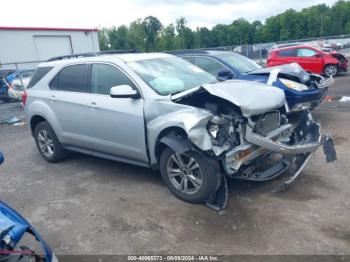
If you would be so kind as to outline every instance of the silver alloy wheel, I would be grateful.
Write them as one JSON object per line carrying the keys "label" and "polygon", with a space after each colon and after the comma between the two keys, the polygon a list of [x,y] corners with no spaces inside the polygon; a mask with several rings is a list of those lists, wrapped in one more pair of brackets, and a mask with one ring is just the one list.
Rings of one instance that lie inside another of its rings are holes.
{"label": "silver alloy wheel", "polygon": [[54,153],[54,148],[53,141],[47,130],[43,129],[41,129],[38,133],[38,142],[41,152],[47,157],[51,157]]}
{"label": "silver alloy wheel", "polygon": [[202,174],[199,165],[196,160],[192,157],[188,155],[184,154],[180,154],[174,153],[168,158],[167,165],[167,174],[171,183],[175,188],[183,193],[188,194],[193,194],[197,193],[200,189],[203,183]]}
{"label": "silver alloy wheel", "polygon": [[330,65],[328,65],[325,69],[325,74],[328,76],[335,76],[337,72],[337,70],[336,66]]}

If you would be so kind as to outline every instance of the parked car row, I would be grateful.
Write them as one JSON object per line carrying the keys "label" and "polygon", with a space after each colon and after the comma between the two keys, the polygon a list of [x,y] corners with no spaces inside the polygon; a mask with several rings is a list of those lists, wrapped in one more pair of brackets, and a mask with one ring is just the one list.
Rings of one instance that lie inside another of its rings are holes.
{"label": "parked car row", "polygon": [[295,62],[299,64],[303,68],[307,71],[317,74],[322,74],[328,77],[336,76],[340,72],[347,72],[348,68],[348,61],[345,56],[333,50],[322,51],[321,49],[316,46],[312,45],[294,45],[292,46],[284,47],[277,49],[272,50],[269,54],[267,58],[267,65],[268,67],[279,65],[291,63]]}
{"label": "parked car row", "polygon": [[[322,76],[314,74],[310,74],[305,71],[297,64],[290,64],[276,67],[264,68],[253,61],[239,54],[227,51],[203,50],[195,50],[193,51],[183,51],[171,52],[177,55],[215,76],[221,81],[232,79],[236,79],[254,81],[275,86],[283,90],[285,94],[289,107],[291,111],[297,111],[303,108],[311,110],[321,103],[327,93],[328,87],[333,81],[332,79],[325,80]],[[278,77],[273,78],[272,72],[278,71]]]}
{"label": "parked car row", "polygon": [[322,139],[320,124],[313,120],[310,110],[319,104],[327,92],[327,85],[332,82],[318,75],[308,73],[296,64],[269,69],[265,69],[245,58],[229,52],[204,51],[176,53],[179,57],[163,53],[132,53],[128,52],[80,54],[54,58],[40,65],[30,82],[23,97],[26,118],[38,149],[43,158],[50,162],[61,162],[70,150],[159,170],[165,183],[178,198],[193,203],[206,203],[210,206],[225,207],[226,200],[218,202],[218,192],[224,191],[227,198],[226,177],[254,181],[266,181],[281,175],[291,169],[292,175],[285,180],[282,186],[288,185],[298,177],[315,150],[324,142],[328,161],[335,160],[335,151],[330,137]]}
{"label": "parked car row", "polygon": [[322,49],[327,49],[340,50],[344,48],[349,48],[350,46],[350,38],[345,38],[341,39],[337,39],[323,40],[319,40],[304,42],[297,41],[293,42],[283,43],[277,43],[272,45],[269,49],[269,51],[276,49],[293,46],[300,45],[313,45],[318,47]]}

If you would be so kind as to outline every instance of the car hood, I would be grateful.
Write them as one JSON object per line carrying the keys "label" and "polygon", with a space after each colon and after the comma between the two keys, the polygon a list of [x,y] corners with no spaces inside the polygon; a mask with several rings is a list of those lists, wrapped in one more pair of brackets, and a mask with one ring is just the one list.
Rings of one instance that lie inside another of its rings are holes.
{"label": "car hood", "polygon": [[290,63],[292,64],[287,64],[276,66],[258,69],[247,73],[249,75],[268,75],[273,71],[279,70],[278,71],[279,76],[288,75],[293,76],[298,78],[301,82],[302,83],[306,83],[311,80],[310,79],[310,74],[303,69],[299,64],[295,63]]}
{"label": "car hood", "polygon": [[208,84],[190,89],[171,96],[171,98],[175,101],[194,94],[204,90],[211,94],[211,95],[219,97],[228,101],[239,107],[242,113],[245,117],[249,117],[253,115],[258,115],[283,106],[286,102],[284,93],[281,89],[256,82],[239,80],[231,80],[212,84]]}

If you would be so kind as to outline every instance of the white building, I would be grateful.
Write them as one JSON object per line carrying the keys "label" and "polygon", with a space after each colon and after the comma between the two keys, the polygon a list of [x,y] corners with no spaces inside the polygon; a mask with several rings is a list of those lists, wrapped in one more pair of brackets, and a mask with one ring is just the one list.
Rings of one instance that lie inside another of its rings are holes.
{"label": "white building", "polygon": [[19,68],[31,68],[35,67],[37,63],[27,63],[25,62],[40,61],[46,61],[48,58],[57,56],[73,54],[74,53],[96,52],[100,51],[99,48],[97,29],[65,28],[37,28],[15,27],[0,27],[0,64],[4,68],[14,68],[14,65],[7,65],[10,63],[18,63]]}

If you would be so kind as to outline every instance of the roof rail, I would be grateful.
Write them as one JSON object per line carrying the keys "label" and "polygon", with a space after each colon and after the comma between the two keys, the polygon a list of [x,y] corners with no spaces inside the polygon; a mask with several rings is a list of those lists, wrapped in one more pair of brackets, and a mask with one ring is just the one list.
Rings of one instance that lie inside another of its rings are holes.
{"label": "roof rail", "polygon": [[186,49],[184,50],[177,50],[169,51],[165,51],[165,53],[172,54],[188,54],[195,53],[199,54],[199,53],[203,54],[207,54],[208,53],[207,50],[193,49]]}
{"label": "roof rail", "polygon": [[189,54],[193,53],[202,54],[207,54],[209,50],[210,51],[232,51],[234,50],[230,47],[231,48],[223,47],[207,47],[209,48],[204,48],[190,49],[176,50],[170,51],[166,51],[166,53],[173,54]]}
{"label": "roof rail", "polygon": [[114,54],[133,53],[141,53],[137,50],[135,49],[131,49],[129,50],[109,50],[97,52],[93,52],[81,53],[67,55],[54,57],[50,58],[47,60],[48,62],[53,61],[66,59],[70,59],[84,57],[93,57],[103,55]]}

